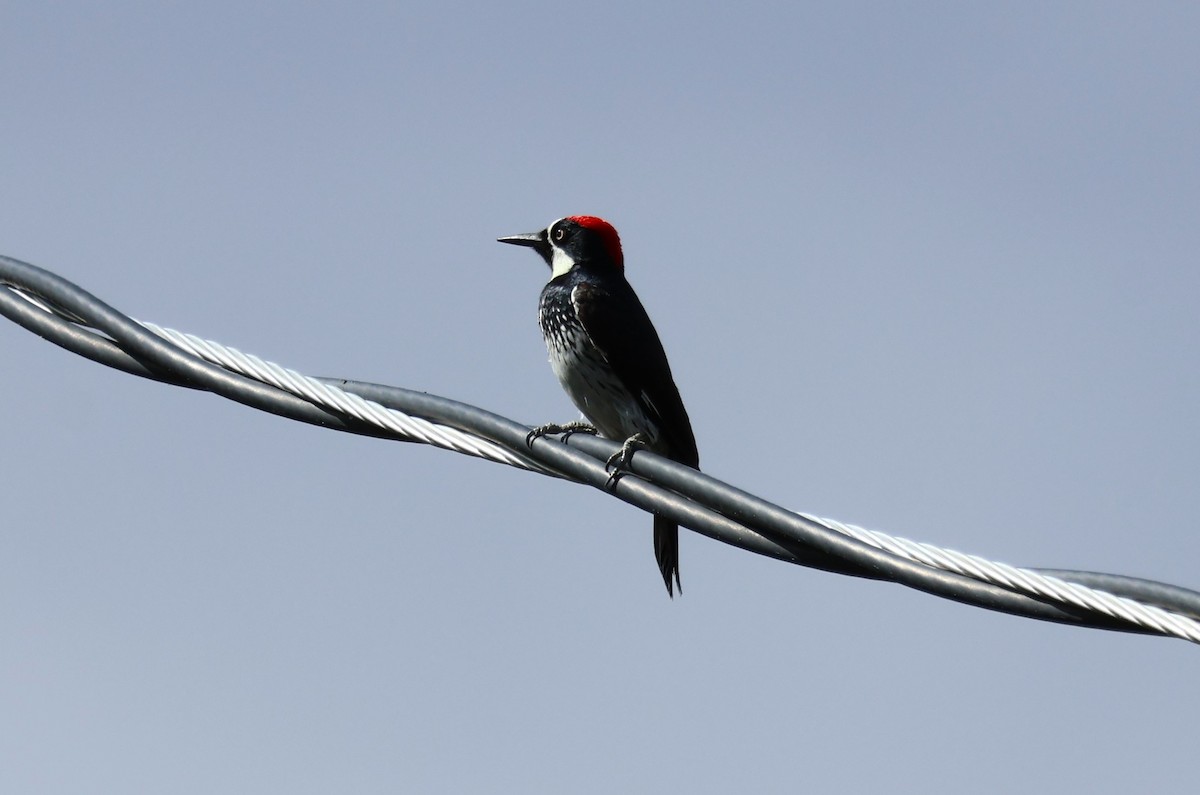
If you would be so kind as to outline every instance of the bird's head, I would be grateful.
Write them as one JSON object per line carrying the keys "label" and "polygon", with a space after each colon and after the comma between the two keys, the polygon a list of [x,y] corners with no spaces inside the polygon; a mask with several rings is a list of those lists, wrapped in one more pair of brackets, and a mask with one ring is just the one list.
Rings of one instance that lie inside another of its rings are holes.
{"label": "bird's head", "polygon": [[577,266],[586,263],[599,267],[612,267],[619,273],[623,272],[623,255],[618,234],[613,226],[599,217],[579,215],[561,218],[539,232],[500,237],[499,242],[531,247],[540,254],[551,270],[551,279],[557,278],[569,272]]}

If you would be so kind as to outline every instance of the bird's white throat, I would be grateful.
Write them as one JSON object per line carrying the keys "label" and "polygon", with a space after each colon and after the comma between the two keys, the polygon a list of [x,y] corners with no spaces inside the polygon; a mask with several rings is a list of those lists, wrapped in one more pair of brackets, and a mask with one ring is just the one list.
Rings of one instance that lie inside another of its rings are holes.
{"label": "bird's white throat", "polygon": [[556,246],[552,246],[551,275],[551,280],[567,273],[575,266],[575,261],[564,251]]}

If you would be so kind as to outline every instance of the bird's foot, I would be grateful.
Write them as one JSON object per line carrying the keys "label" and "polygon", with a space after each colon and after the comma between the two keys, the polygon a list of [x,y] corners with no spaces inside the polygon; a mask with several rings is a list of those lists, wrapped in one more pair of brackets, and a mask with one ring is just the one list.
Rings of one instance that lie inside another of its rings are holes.
{"label": "bird's foot", "polygon": [[606,469],[612,468],[606,486],[606,490],[612,490],[620,477],[628,471],[633,453],[647,448],[647,443],[642,433],[635,433],[626,440],[619,451],[612,455],[606,462]]}
{"label": "bird's foot", "polygon": [[526,445],[532,447],[533,441],[542,436],[550,434],[564,434],[563,441],[572,433],[579,432],[593,434],[598,434],[598,430],[592,425],[584,421],[572,421],[563,424],[555,423],[549,423],[533,428],[526,437]]}

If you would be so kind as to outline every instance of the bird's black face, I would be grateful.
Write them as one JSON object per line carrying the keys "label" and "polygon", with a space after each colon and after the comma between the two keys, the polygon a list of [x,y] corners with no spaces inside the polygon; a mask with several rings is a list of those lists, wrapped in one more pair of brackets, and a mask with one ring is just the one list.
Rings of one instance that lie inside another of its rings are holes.
{"label": "bird's black face", "polygon": [[620,272],[623,268],[623,257],[617,232],[608,222],[593,216],[570,216],[555,221],[546,229],[540,232],[498,238],[500,242],[533,247],[551,268],[551,279],[561,277],[583,263],[592,263],[598,267],[608,265]]}
{"label": "bird's black face", "polygon": [[551,261],[553,266],[553,249],[559,249],[572,264],[593,258],[603,253],[603,242],[590,230],[582,226],[573,218],[567,217],[554,222],[545,232],[552,249]]}

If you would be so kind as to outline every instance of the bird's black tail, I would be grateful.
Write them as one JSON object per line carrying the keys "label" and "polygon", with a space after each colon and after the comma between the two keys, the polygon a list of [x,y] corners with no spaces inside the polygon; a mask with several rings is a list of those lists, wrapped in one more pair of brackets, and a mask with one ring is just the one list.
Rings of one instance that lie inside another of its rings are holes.
{"label": "bird's black tail", "polygon": [[673,598],[676,588],[682,595],[682,589],[679,576],[679,540],[678,525],[668,519],[655,515],[653,523],[654,552],[669,595]]}

